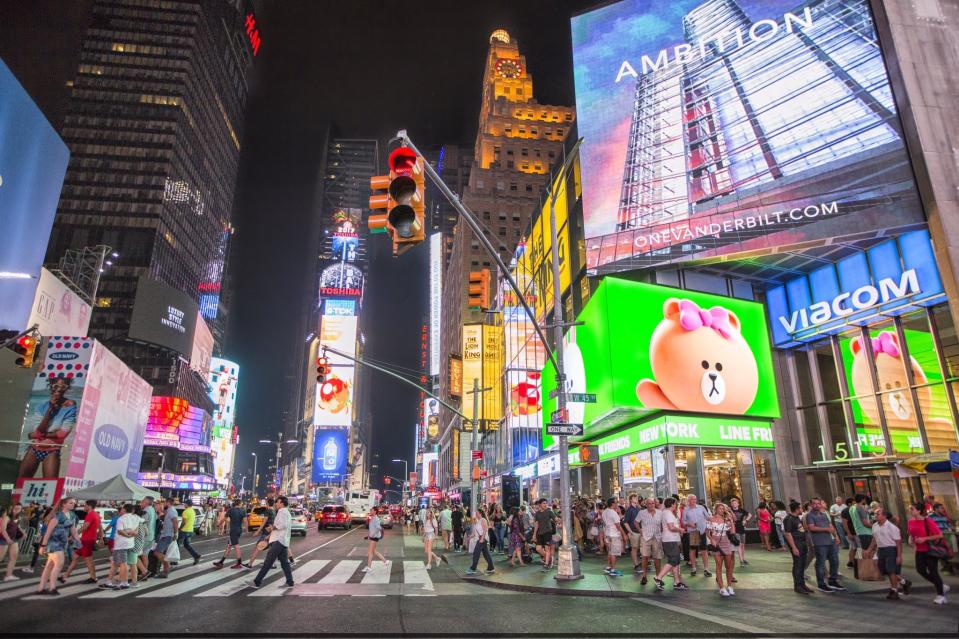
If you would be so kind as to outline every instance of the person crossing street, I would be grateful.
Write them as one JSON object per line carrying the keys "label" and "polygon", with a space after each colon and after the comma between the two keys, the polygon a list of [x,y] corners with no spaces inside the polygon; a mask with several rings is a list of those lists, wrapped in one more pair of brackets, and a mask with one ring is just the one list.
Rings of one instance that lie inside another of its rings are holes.
{"label": "person crossing street", "polygon": [[227,546],[222,557],[211,564],[216,568],[222,568],[232,549],[235,554],[236,562],[230,567],[233,569],[243,569],[242,556],[239,543],[243,527],[247,520],[247,515],[245,509],[241,507],[241,500],[234,500],[232,506],[226,514],[226,519],[229,526],[229,536]]}
{"label": "person crossing street", "polygon": [[267,555],[261,568],[257,575],[248,585],[258,589],[262,582],[275,562],[279,561],[286,580],[284,587],[291,589],[294,585],[292,573],[288,557],[288,551],[291,539],[291,526],[292,520],[288,506],[288,502],[285,496],[276,497],[276,502],[280,507],[276,514],[269,538],[269,545]]}

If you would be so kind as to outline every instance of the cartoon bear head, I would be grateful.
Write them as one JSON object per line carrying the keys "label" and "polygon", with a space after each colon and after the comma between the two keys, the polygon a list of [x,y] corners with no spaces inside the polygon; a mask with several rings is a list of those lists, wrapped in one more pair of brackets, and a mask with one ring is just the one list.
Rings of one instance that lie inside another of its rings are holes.
{"label": "cartoon bear head", "polygon": [[692,300],[671,298],[664,303],[662,320],[655,330],[650,341],[650,363],[656,380],[642,380],[637,387],[637,394],[641,402],[649,408],[675,409],[687,411],[732,414],[743,414],[751,407],[758,390],[758,366],[750,347],[741,335],[741,324],[736,314],[719,305],[703,310]]}
{"label": "cartoon bear head", "polygon": [[[918,427],[909,393],[909,385],[898,337],[894,331],[884,331],[871,339],[871,343],[876,369],[887,425],[892,429],[905,429],[914,430]],[[859,403],[865,416],[874,424],[879,424],[878,409],[875,399],[871,396],[874,391],[865,351],[861,338],[856,338],[849,344],[853,355],[852,376],[853,394],[860,396]],[[914,358],[909,358],[916,384],[927,384],[927,377],[920,365]],[[928,386],[917,390],[921,405],[929,406],[931,401],[931,391]]]}

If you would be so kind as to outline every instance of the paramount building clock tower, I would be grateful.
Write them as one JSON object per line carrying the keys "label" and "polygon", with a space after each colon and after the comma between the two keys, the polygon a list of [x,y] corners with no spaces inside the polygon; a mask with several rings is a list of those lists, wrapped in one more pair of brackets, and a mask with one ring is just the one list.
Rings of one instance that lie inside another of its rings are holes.
{"label": "paramount building clock tower", "polygon": [[[493,244],[507,265],[527,232],[530,218],[540,207],[551,169],[562,160],[563,143],[573,127],[575,115],[572,107],[539,104],[534,98],[532,77],[517,42],[504,30],[498,29],[490,35],[483,82],[482,100],[469,180],[462,199],[486,229]],[[460,221],[455,230],[450,261],[443,279],[441,362],[448,362],[450,356],[462,356],[462,324],[487,320],[486,315],[466,306],[468,272],[490,267],[493,283],[497,281],[498,273],[471,230]],[[442,489],[468,484],[469,464],[469,433],[452,430],[452,415],[441,410],[438,484]],[[440,376],[441,395],[449,397],[449,368],[443,363]],[[464,380],[465,387],[473,380]]]}

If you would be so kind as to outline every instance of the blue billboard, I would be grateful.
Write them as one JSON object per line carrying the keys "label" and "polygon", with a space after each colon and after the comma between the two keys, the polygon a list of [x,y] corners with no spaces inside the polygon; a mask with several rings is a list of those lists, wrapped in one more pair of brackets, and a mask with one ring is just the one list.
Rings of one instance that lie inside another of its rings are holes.
{"label": "blue billboard", "polygon": [[312,468],[312,479],[313,483],[338,482],[348,473],[347,465],[348,457],[348,429],[328,429],[319,428],[315,431]]}
{"label": "blue billboard", "polygon": [[22,330],[26,327],[36,290],[69,158],[68,148],[6,65],[0,60],[0,230],[0,329]]}

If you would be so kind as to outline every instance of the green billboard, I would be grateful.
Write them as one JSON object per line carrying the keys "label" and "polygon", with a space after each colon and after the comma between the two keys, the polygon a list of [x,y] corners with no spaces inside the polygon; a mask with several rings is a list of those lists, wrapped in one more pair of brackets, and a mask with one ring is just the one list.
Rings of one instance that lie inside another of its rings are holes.
{"label": "green billboard", "polygon": [[[585,438],[593,438],[617,426],[663,411],[778,418],[779,410],[766,321],[762,305],[754,302],[608,277],[604,279],[565,337],[565,368],[568,392],[596,394],[596,403],[568,404],[568,422],[584,424]],[[547,398],[542,414],[549,415],[556,409],[554,368],[548,362],[542,374],[543,393]],[[543,432],[544,449],[552,448],[553,438]]]}

